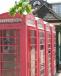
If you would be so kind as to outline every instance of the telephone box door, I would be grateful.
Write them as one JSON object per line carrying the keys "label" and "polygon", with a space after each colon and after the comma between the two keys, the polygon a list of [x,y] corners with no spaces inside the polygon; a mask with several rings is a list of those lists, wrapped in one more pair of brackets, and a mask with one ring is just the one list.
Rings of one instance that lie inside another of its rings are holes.
{"label": "telephone box door", "polygon": [[48,68],[47,66],[48,70],[48,76],[51,76],[51,32],[50,27],[47,23],[46,25],[46,49],[47,55],[46,60],[47,58],[47,62],[48,66],[47,64]]}
{"label": "telephone box door", "polygon": [[19,40],[19,31],[17,30],[0,30],[0,76],[20,76],[20,60],[19,59],[20,53],[19,49],[20,50],[19,46],[20,44],[18,38]]}
{"label": "telephone box door", "polygon": [[40,54],[39,52],[40,58],[40,76],[45,76],[45,37],[44,32],[45,31],[41,30],[39,32],[39,48],[40,46],[39,50],[40,48]]}
{"label": "telephone box door", "polygon": [[28,29],[28,76],[36,76],[36,68],[37,70],[36,65],[37,61],[36,60],[36,31],[31,29]]}

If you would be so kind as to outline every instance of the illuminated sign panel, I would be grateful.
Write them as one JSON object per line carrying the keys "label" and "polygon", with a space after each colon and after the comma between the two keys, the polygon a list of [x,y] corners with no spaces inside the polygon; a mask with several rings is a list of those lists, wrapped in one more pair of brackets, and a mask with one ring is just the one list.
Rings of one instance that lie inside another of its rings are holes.
{"label": "illuminated sign panel", "polygon": [[35,28],[34,19],[28,19],[26,22],[27,25],[30,26],[34,26]]}
{"label": "illuminated sign panel", "polygon": [[26,24],[27,26],[31,26],[35,27],[35,19],[32,15],[28,15],[26,19]]}
{"label": "illuminated sign panel", "polygon": [[0,19],[0,23],[16,23],[21,22],[21,19],[19,18],[14,18],[16,19],[10,18],[12,19]]}
{"label": "illuminated sign panel", "polygon": [[37,24],[38,28],[40,29],[44,29],[42,22],[39,20],[38,19]]}
{"label": "illuminated sign panel", "polygon": [[50,28],[48,24],[46,24],[46,30],[49,31],[50,31]]}

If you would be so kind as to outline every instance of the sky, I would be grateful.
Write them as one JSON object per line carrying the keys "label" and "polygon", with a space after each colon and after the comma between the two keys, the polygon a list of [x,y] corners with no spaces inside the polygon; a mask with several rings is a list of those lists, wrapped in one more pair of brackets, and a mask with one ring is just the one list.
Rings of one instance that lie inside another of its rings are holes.
{"label": "sky", "polygon": [[[11,6],[12,7],[14,5],[15,1],[20,1],[18,0],[0,0],[0,14],[3,13],[8,12]],[[44,0],[50,3],[61,2],[61,0]]]}
{"label": "sky", "polygon": [[[47,2],[49,2],[49,3],[57,3],[57,2],[61,2],[61,0],[47,0]],[[45,0],[46,1],[46,0]]]}

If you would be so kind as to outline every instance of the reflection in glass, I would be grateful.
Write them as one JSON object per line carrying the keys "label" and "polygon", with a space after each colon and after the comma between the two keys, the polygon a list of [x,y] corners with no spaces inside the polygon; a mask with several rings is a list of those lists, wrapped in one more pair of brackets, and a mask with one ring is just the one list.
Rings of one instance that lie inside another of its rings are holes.
{"label": "reflection in glass", "polygon": [[8,70],[2,70],[3,72],[2,76],[9,76],[7,75],[12,76],[16,76],[16,74],[15,70],[10,70],[6,69]]}
{"label": "reflection in glass", "polygon": [[44,39],[40,39],[40,44],[44,44]]}
{"label": "reflection in glass", "polygon": [[51,43],[51,39],[49,37],[48,41],[49,45]]}
{"label": "reflection in glass", "polygon": [[2,37],[9,36],[16,36],[16,30],[4,30],[2,34],[4,36]]}
{"label": "reflection in glass", "polygon": [[2,69],[6,69],[10,70],[11,69],[15,69],[16,67],[16,66],[15,62],[4,62],[2,68]]}
{"label": "reflection in glass", "polygon": [[[0,36],[0,44],[1,46],[0,46],[0,64],[1,64],[0,70],[2,70],[2,76],[20,76],[20,60],[19,60],[19,57],[20,57],[20,49],[19,46],[20,44],[18,40],[16,41],[16,39],[19,39],[19,36],[18,36],[19,35],[19,32],[17,30],[2,30],[2,31],[0,31],[0,34],[1,36]],[[18,33],[17,32],[18,32]],[[17,43],[16,43],[17,42]]]}
{"label": "reflection in glass", "polygon": [[44,32],[40,32],[39,35],[40,33],[40,75],[43,76],[44,76],[44,60],[45,62],[44,58],[45,60],[44,55],[45,57],[44,52]]}
{"label": "reflection in glass", "polygon": [[51,48],[51,44],[48,44],[48,48]]}
{"label": "reflection in glass", "polygon": [[8,38],[10,37],[6,38],[3,38],[2,40],[3,44],[7,45],[8,44],[15,44],[15,39],[13,38]]}
{"label": "reflection in glass", "polygon": [[35,44],[35,38],[31,38],[31,44]]}
{"label": "reflection in glass", "polygon": [[43,38],[44,36],[44,32],[40,32],[40,37]]}
{"label": "reflection in glass", "polygon": [[1,38],[0,37],[0,46],[2,42]]}
{"label": "reflection in glass", "polygon": [[3,61],[7,61],[12,62],[16,60],[16,58],[15,54],[4,54],[3,57]]}
{"label": "reflection in glass", "polygon": [[51,76],[51,34],[52,33],[48,32],[48,75]]}
{"label": "reflection in glass", "polygon": [[3,53],[15,53],[16,49],[14,46],[4,46],[3,49]]}
{"label": "reflection in glass", "polygon": [[33,37],[35,37],[36,34],[34,30],[31,30],[30,32],[30,36]]}
{"label": "reflection in glass", "polygon": [[31,76],[35,76],[35,47],[32,47],[31,52]]}
{"label": "reflection in glass", "polygon": [[40,45],[40,50],[44,50],[44,45]]}
{"label": "reflection in glass", "polygon": [[[36,69],[35,66],[35,54],[36,48],[35,50],[36,38],[36,34],[35,30],[31,30],[30,33],[30,41],[31,47],[30,45],[31,50],[30,48],[31,61],[30,60],[31,65],[30,70],[31,68],[31,76],[35,76],[36,71],[34,70]],[[33,44],[34,44],[34,45],[33,46]]]}

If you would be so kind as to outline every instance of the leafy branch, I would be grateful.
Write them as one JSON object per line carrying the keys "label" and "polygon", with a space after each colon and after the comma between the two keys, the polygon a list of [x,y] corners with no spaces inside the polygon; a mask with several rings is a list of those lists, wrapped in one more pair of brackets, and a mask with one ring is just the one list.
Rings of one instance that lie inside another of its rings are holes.
{"label": "leafy branch", "polygon": [[15,3],[15,4],[12,8],[11,7],[9,11],[11,15],[15,15],[16,13],[23,14],[27,14],[31,12],[32,12],[32,8],[28,1],[26,0],[21,0],[23,1],[19,0],[21,1]]}

